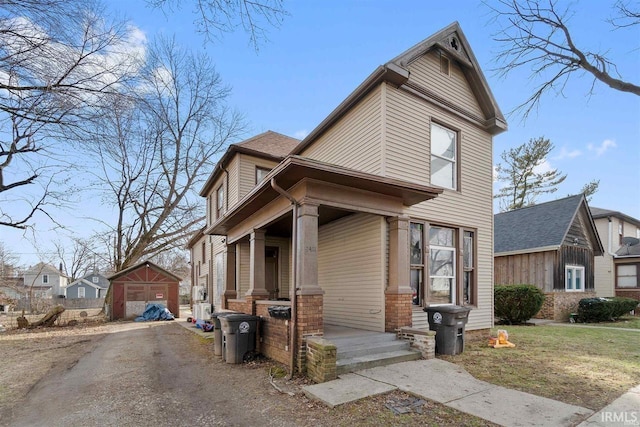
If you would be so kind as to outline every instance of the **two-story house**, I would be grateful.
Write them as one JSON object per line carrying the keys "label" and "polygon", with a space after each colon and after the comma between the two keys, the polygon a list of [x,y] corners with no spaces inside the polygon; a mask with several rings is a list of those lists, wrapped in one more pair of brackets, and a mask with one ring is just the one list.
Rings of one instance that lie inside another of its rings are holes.
{"label": "two-story house", "polygon": [[604,248],[604,256],[596,258],[595,267],[595,289],[598,296],[607,297],[615,296],[630,297],[640,300],[640,220],[617,211],[592,207],[591,212]]}
{"label": "two-story house", "polygon": [[[306,336],[323,335],[329,326],[390,333],[404,326],[426,325],[424,306],[455,304],[471,306],[468,330],[493,327],[493,274],[492,137],[506,129],[506,122],[493,97],[471,48],[456,22],[379,67],[301,142],[270,131],[229,148],[200,193],[207,201],[207,226],[190,241],[193,262],[200,266],[192,280],[207,284],[216,307],[264,316],[267,321],[261,335],[260,351],[272,358],[304,369]],[[268,307],[277,303],[291,308],[291,318],[279,324],[268,316]]]}
{"label": "two-story house", "polygon": [[27,295],[31,294],[35,298],[48,298],[65,297],[68,282],[68,278],[62,270],[62,264],[58,270],[55,266],[41,262],[31,267],[24,272],[24,284]]}

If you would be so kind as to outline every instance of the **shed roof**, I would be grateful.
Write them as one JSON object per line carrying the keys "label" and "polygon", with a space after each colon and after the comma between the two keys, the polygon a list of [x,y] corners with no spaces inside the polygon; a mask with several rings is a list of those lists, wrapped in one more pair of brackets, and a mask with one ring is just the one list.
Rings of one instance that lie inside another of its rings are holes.
{"label": "shed roof", "polygon": [[[560,247],[581,206],[587,204],[584,196],[580,194],[507,212],[496,214],[494,218],[494,254],[547,248]],[[592,221],[591,226],[598,242],[596,248],[601,246]]]}

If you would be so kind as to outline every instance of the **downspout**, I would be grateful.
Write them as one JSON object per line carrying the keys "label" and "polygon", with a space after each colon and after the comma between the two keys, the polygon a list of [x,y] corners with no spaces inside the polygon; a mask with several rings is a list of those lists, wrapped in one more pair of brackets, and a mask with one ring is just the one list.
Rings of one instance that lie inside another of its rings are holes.
{"label": "downspout", "polygon": [[293,270],[292,284],[289,290],[291,305],[290,336],[289,348],[291,352],[289,364],[290,371],[287,379],[289,380],[293,378],[295,366],[296,325],[297,311],[297,300],[296,289],[297,285],[296,281],[297,273],[297,216],[299,203],[288,193],[275,183],[275,178],[271,178],[270,183],[271,187],[280,194],[289,200],[290,200],[293,207],[292,234],[292,272]]}
{"label": "downspout", "polygon": [[613,255],[612,250],[612,234],[613,228],[612,219],[610,215],[608,218],[608,253],[609,255]]}

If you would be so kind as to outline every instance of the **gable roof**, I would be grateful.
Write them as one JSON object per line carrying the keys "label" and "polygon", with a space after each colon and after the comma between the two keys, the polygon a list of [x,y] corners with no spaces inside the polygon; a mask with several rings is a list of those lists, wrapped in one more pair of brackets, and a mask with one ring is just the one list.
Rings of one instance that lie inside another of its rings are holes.
{"label": "gable roof", "polygon": [[165,269],[150,261],[144,261],[138,264],[137,264],[115,273],[107,277],[108,280],[113,281],[113,280],[139,268],[145,266],[149,267],[164,274],[170,278],[171,278],[179,282],[183,280]]}
{"label": "gable roof", "polygon": [[223,171],[225,167],[230,161],[236,153],[242,153],[278,162],[282,161],[286,155],[294,149],[299,144],[299,140],[270,130],[238,143],[230,144],[225,153],[217,163],[215,167],[199,194],[203,197],[206,197],[214,183]]}
{"label": "gable roof", "polygon": [[620,212],[612,210],[594,207],[591,207],[590,210],[592,215],[594,219],[606,218],[611,217],[616,217],[630,223],[640,227],[640,220]]}
{"label": "gable roof", "polygon": [[[77,280],[68,285],[68,288],[76,285],[83,284],[89,285],[97,289],[105,289],[109,287],[109,282],[106,276],[96,272],[85,275],[84,277]],[[98,276],[98,283],[93,283],[92,276]]]}
{"label": "gable roof", "polygon": [[494,215],[494,254],[513,252],[522,252],[538,250],[552,250],[560,247],[581,207],[585,208],[589,218],[591,233],[595,237],[594,252],[598,254],[602,253],[602,246],[592,219],[589,213],[586,198],[581,194]]}
{"label": "gable roof", "polygon": [[486,117],[485,122],[485,127],[487,131],[494,135],[507,130],[507,123],[488,85],[477,60],[458,22],[456,21],[379,67],[366,79],[304,139],[290,154],[299,154],[335,123],[369,92],[383,82],[388,82],[399,87],[407,82],[410,74],[407,67],[410,63],[431,50],[436,49],[444,50],[450,54],[450,58],[459,63]]}

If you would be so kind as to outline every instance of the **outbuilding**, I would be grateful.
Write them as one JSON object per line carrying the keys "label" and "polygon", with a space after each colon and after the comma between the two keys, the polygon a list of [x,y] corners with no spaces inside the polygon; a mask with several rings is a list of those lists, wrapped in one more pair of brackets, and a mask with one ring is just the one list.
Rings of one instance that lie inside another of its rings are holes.
{"label": "outbuilding", "polygon": [[111,320],[135,318],[144,312],[147,303],[160,303],[166,306],[175,317],[179,317],[179,286],[180,278],[149,261],[145,261],[109,276],[112,295],[109,302],[109,316]]}

